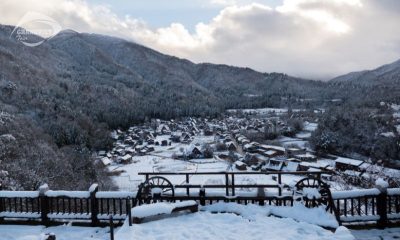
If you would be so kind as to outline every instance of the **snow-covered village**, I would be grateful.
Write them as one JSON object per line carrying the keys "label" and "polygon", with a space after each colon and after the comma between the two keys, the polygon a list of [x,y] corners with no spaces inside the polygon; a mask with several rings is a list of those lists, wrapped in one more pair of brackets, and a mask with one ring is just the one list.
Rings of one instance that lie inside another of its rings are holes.
{"label": "snow-covered village", "polygon": [[400,3],[396,0],[172,0],[122,1],[100,0],[1,0],[0,5],[0,240],[188,240],[192,239],[251,240],[391,240],[400,239]]}

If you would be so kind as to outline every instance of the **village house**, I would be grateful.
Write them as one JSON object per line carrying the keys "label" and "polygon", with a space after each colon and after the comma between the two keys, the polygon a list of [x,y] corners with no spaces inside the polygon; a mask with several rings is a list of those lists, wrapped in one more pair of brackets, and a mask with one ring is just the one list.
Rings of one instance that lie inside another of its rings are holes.
{"label": "village house", "polygon": [[258,164],[259,160],[255,154],[246,153],[242,161],[248,165],[249,166]]}
{"label": "village house", "polygon": [[109,159],[111,158],[106,157],[102,157],[101,160],[102,164],[105,166],[107,166],[111,164],[113,162]]}
{"label": "village house", "polygon": [[127,154],[123,156],[118,159],[119,163],[126,164],[130,163],[132,159],[132,156],[129,154]]}
{"label": "village house", "polygon": [[279,152],[272,150],[264,151],[259,149],[258,152],[262,155],[269,158],[272,158],[280,155]]}
{"label": "village house", "polygon": [[287,161],[286,160],[285,165],[283,169],[285,171],[294,172],[298,171],[300,163],[296,161]]}
{"label": "village house", "polygon": [[203,155],[201,150],[196,146],[192,144],[188,146],[185,150],[185,154],[188,158],[192,159],[201,158],[202,156]]}
{"label": "village house", "polygon": [[296,158],[302,161],[310,162],[314,162],[317,161],[317,157],[314,155],[310,153],[307,152],[303,154],[298,154],[294,155],[294,158]]}
{"label": "village house", "polygon": [[237,149],[234,143],[232,142],[227,142],[226,145],[227,150],[232,151],[236,151]]}
{"label": "village house", "polygon": [[304,154],[306,153],[306,149],[305,148],[301,149],[299,148],[295,148],[291,147],[293,148],[288,148],[286,149],[286,153],[287,157],[292,158],[296,157],[295,156],[295,155]]}
{"label": "village house", "polygon": [[281,171],[284,165],[284,161],[275,159],[270,159],[266,165],[262,167],[262,170],[265,171]]}
{"label": "village house", "polygon": [[269,151],[271,150],[276,152],[278,156],[279,155],[284,155],[285,153],[285,148],[277,146],[261,144],[261,145],[258,146],[258,150],[259,149],[263,151]]}
{"label": "village house", "polygon": [[243,150],[250,153],[254,153],[257,152],[257,148],[258,150],[257,146],[256,146],[252,143],[248,143],[243,146]]}
{"label": "village house", "polygon": [[235,168],[241,171],[247,170],[247,168],[246,164],[241,161],[237,161],[233,164],[235,164]]}
{"label": "village house", "polygon": [[348,170],[359,171],[360,167],[364,162],[364,161],[347,158],[342,157],[338,157],[335,161],[335,166],[336,170],[344,171]]}
{"label": "village house", "polygon": [[166,135],[171,133],[169,126],[165,124],[160,124],[157,128],[156,133],[160,135]]}

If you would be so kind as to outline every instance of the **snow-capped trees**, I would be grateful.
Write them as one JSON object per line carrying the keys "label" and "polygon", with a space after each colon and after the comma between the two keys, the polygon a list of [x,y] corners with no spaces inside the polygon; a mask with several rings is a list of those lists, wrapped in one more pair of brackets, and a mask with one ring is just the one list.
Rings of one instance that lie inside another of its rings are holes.
{"label": "snow-capped trees", "polygon": [[46,183],[55,188],[72,189],[86,189],[92,182],[101,182],[103,188],[111,188],[111,182],[102,169],[94,161],[90,156],[90,152],[84,146],[64,147],[59,148],[53,141],[51,137],[31,122],[29,118],[25,118],[20,116],[14,116],[11,121],[4,121],[0,125],[0,157],[1,163],[0,172],[0,182],[3,186],[3,188],[10,189],[36,190],[41,184]]}
{"label": "snow-capped trees", "polygon": [[356,153],[369,157],[375,160],[400,159],[399,134],[387,135],[381,133],[391,132],[393,128],[392,119],[392,115],[390,111],[385,111],[369,108],[357,106],[357,107],[346,105],[341,107],[335,107],[327,110],[323,115],[318,124],[318,129],[312,134],[311,143],[316,150],[325,153],[343,153],[349,155]]}

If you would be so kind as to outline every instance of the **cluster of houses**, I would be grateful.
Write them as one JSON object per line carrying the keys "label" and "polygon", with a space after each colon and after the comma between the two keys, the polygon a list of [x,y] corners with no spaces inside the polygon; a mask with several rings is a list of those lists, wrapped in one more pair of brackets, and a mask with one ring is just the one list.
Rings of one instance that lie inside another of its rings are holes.
{"label": "cluster of houses", "polygon": [[198,158],[205,155],[203,146],[191,144],[195,135],[203,134],[211,136],[217,133],[220,134],[226,129],[223,122],[218,120],[212,120],[197,118],[187,118],[187,119],[180,121],[171,120],[165,121],[157,119],[151,120],[151,122],[138,126],[131,127],[126,131],[117,130],[112,132],[111,136],[114,140],[114,147],[109,151],[99,151],[97,155],[99,159],[104,165],[108,165],[112,163],[127,164],[131,162],[133,156],[140,156],[150,154],[155,151],[155,148],[159,146],[171,146],[172,143],[179,143],[187,145],[182,152],[178,152],[173,156],[179,159]]}
{"label": "cluster of houses", "polygon": [[[134,126],[125,131],[117,130],[112,133],[112,137],[115,141],[114,146],[110,151],[100,151],[97,156],[105,166],[113,163],[126,164],[132,161],[133,156],[151,154],[161,146],[167,147],[178,144],[182,146],[170,157],[183,160],[202,158],[212,158],[215,154],[220,158],[232,162],[233,166],[238,170],[269,171],[323,171],[332,172],[337,171],[355,184],[359,184],[360,179],[369,179],[378,173],[374,166],[363,161],[345,158],[340,158],[330,161],[319,161],[314,153],[304,148],[290,147],[285,147],[263,144],[249,140],[243,133],[254,132],[264,132],[268,129],[275,129],[277,124],[280,128],[286,127],[284,123],[275,120],[273,125],[270,120],[254,118],[236,118],[231,116],[224,119],[189,118],[179,121],[173,120],[165,121],[156,119],[140,126]],[[213,136],[214,142],[207,146],[193,141],[194,137],[199,136]],[[331,178],[331,174],[322,174],[327,178]]]}
{"label": "cluster of houses", "polygon": [[335,169],[337,173],[341,174],[344,179],[351,184],[360,186],[365,187],[370,187],[374,185],[376,179],[381,178],[385,178],[388,182],[391,187],[399,187],[400,170],[388,168],[365,162],[365,161],[347,158],[340,157],[335,160]]}
{"label": "cluster of houses", "polygon": [[237,131],[232,133],[238,145],[240,146],[244,153],[243,157],[235,162],[235,167],[240,170],[246,170],[248,165],[252,170],[271,171],[311,171],[332,170],[330,165],[323,165],[317,162],[317,157],[305,149],[295,148],[294,147],[288,148],[278,146],[262,144],[255,142],[251,142],[243,135]]}

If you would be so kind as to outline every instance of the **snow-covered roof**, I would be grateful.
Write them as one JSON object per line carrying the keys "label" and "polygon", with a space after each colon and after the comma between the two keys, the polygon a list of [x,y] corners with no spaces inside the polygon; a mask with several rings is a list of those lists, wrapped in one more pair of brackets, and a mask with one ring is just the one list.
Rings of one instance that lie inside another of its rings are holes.
{"label": "snow-covered roof", "polygon": [[268,145],[263,144],[259,145],[259,147],[265,149],[269,149],[279,151],[285,152],[285,148],[283,147],[276,146],[272,145]]}
{"label": "snow-covered roof", "polygon": [[128,154],[122,157],[120,158],[124,160],[128,160],[133,157],[129,154]]}
{"label": "snow-covered roof", "polygon": [[340,163],[354,166],[359,166],[364,163],[363,161],[354,159],[346,158],[342,157],[338,157],[335,161],[336,163]]}
{"label": "snow-covered roof", "polygon": [[246,144],[245,143],[244,148],[249,148],[256,147],[254,145],[249,143],[250,144]]}
{"label": "snow-covered roof", "polygon": [[307,152],[308,153],[303,154],[299,154],[295,155],[295,157],[302,158],[315,158],[316,156],[312,154]]}
{"label": "snow-covered roof", "polygon": [[106,166],[112,163],[110,159],[108,157],[104,157],[102,158],[101,159],[102,163]]}
{"label": "snow-covered roof", "polygon": [[288,162],[286,168],[288,171],[297,171],[297,169],[299,165],[299,163],[295,162]]}
{"label": "snow-covered roof", "polygon": [[234,165],[235,164],[237,166],[243,166],[246,164],[241,161],[235,161]]}
{"label": "snow-covered roof", "polygon": [[185,152],[187,153],[191,153],[196,149],[200,151],[198,147],[193,144],[190,144],[190,145],[186,147]]}
{"label": "snow-covered roof", "polygon": [[361,172],[351,170],[347,170],[343,172],[345,173],[344,174],[348,175],[349,176],[360,176],[361,174]]}
{"label": "snow-covered roof", "polygon": [[272,155],[276,154],[276,151],[272,150],[269,150],[264,152],[266,155]]}
{"label": "snow-covered roof", "polygon": [[312,167],[310,168],[306,171],[313,172],[320,172],[321,170],[322,169]]}

